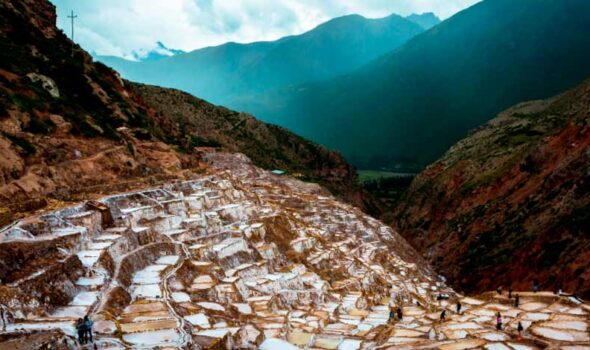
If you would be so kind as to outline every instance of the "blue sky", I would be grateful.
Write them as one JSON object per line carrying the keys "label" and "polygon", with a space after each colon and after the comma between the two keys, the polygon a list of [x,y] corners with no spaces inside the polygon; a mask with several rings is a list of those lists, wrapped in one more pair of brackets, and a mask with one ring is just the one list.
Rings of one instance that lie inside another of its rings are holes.
{"label": "blue sky", "polygon": [[393,13],[404,15],[414,13],[433,12],[444,19],[480,0],[99,0],[50,0],[56,5],[58,14],[58,26],[70,34],[70,25],[67,16],[73,9],[79,17],[76,20],[76,41],[89,51],[104,55],[113,55],[132,59],[134,53],[141,55],[156,47],[156,42],[161,41],[168,47],[188,51],[207,46],[218,45],[229,41],[246,42],[277,39],[283,36],[302,33],[334,17],[355,13],[372,18],[383,17]]}

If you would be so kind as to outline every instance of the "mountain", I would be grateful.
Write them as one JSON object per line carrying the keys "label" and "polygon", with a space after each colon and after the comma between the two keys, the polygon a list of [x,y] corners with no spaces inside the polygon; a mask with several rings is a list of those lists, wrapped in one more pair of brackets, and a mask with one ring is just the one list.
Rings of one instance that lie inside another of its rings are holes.
{"label": "mountain", "polygon": [[4,213],[27,211],[60,201],[69,201],[88,194],[120,191],[171,178],[186,178],[199,169],[202,159],[194,147],[205,146],[249,154],[259,166],[301,173],[301,178],[326,183],[343,196],[350,194],[353,201],[363,197],[355,192],[356,172],[341,156],[278,127],[267,125],[249,116],[211,105],[195,98],[185,99],[193,108],[179,111],[157,104],[158,99],[165,101],[167,93],[173,101],[180,95],[177,91],[155,88],[158,98],[145,98],[138,92],[151,89],[123,81],[116,72],[101,63],[94,62],[90,55],[72,43],[55,25],[55,7],[46,1],[5,1],[0,1],[0,179],[0,215],[4,221]]}
{"label": "mountain", "polygon": [[411,172],[420,169],[443,154],[452,144],[466,135],[467,131],[486,122],[489,117],[518,102],[549,97],[579,83],[590,74],[590,37],[587,30],[590,19],[590,2],[583,0],[525,0],[516,2],[508,0],[485,0],[455,15],[428,31],[415,37],[401,47],[348,75],[324,82],[281,89],[251,97],[232,104],[234,108],[252,113],[267,121],[281,125],[315,141],[342,152],[346,158],[361,168],[388,168]]}
{"label": "mountain", "polygon": [[355,14],[331,20],[304,34],[287,37],[271,42],[258,42],[247,44],[228,43],[220,46],[201,49],[185,54],[177,55],[154,62],[133,62],[111,57],[98,57],[101,61],[119,71],[125,78],[139,82],[177,88],[202,97],[217,104],[223,104],[232,107],[234,99],[243,99],[255,93],[274,88],[328,79],[350,72],[375,58],[396,48],[424,30],[420,25],[396,15],[378,19],[368,19]]}
{"label": "mountain", "polygon": [[416,14],[412,14],[408,16],[405,17],[406,19],[415,23],[419,25],[426,30],[427,30],[437,25],[441,22],[439,18],[433,13],[429,12],[429,13]]}
{"label": "mountain", "polygon": [[450,284],[470,292],[511,285],[515,288],[528,288],[536,278],[542,288],[552,290],[563,289],[590,298],[590,273],[588,269],[590,236],[590,78],[578,87],[554,98],[520,104],[503,112],[484,126],[473,131],[470,136],[456,144],[440,159],[425,169],[413,182],[395,213],[394,220],[401,234],[446,276]]}

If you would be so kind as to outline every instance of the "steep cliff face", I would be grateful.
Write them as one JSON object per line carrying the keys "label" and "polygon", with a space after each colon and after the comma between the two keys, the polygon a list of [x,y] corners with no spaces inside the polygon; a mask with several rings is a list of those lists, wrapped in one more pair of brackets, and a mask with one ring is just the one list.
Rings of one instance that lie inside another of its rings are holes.
{"label": "steep cliff face", "polygon": [[[120,191],[152,181],[173,178],[185,178],[199,166],[199,157],[193,148],[202,144],[201,135],[209,135],[207,141],[220,148],[228,145],[224,132],[240,133],[239,141],[229,148],[233,151],[245,151],[241,148],[257,143],[255,150],[269,160],[261,166],[286,166],[289,170],[308,169],[304,174],[317,181],[338,184],[338,188],[353,184],[355,171],[337,154],[323,149],[282,129],[268,126],[251,117],[243,117],[244,124],[236,125],[230,123],[242,121],[237,113],[198,101],[206,113],[196,114],[184,113],[171,115],[164,113],[151,100],[149,106],[130,84],[121,80],[116,72],[100,63],[94,62],[91,56],[68,39],[55,25],[55,8],[47,1],[29,1],[1,0],[0,5],[0,151],[0,205],[5,206],[0,213],[2,224],[11,219],[5,212],[26,211],[46,205],[46,199],[70,200],[78,194]],[[248,140],[258,129],[264,129],[273,136],[272,143],[260,138]],[[223,125],[223,133],[203,130]],[[167,90],[155,89],[165,94]]]}
{"label": "steep cliff face", "polygon": [[590,256],[590,170],[590,79],[574,89],[549,100],[524,103],[504,112],[450,149],[441,159],[430,166],[417,177],[395,213],[396,221],[401,233],[443,273],[448,277],[451,284],[470,291],[477,291],[502,285],[520,288],[530,287],[536,278],[545,289],[563,288],[590,297],[590,271],[587,267]]}

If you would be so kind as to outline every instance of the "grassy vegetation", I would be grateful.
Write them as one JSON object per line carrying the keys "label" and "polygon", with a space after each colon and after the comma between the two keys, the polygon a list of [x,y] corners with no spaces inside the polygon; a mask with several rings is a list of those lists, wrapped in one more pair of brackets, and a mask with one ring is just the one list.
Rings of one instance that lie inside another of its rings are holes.
{"label": "grassy vegetation", "polygon": [[3,132],[0,132],[0,134],[8,139],[15,145],[19,148],[19,153],[21,153],[21,155],[25,157],[34,154],[36,149],[35,148],[30,142],[23,138],[18,137],[18,136]]}
{"label": "grassy vegetation", "polygon": [[397,173],[388,171],[374,170],[359,170],[357,171],[360,183],[365,183],[370,181],[390,178],[397,177],[406,177],[410,174],[409,178],[413,176],[413,174]]}
{"label": "grassy vegetation", "polygon": [[375,170],[358,170],[359,182],[363,188],[370,193],[384,205],[387,207],[393,207],[399,202],[410,185],[414,177],[414,174],[409,174]]}
{"label": "grassy vegetation", "polygon": [[191,135],[190,140],[190,146],[191,148],[196,147],[213,147],[217,148],[222,146],[220,143],[215,140],[209,139],[204,138],[197,135]]}

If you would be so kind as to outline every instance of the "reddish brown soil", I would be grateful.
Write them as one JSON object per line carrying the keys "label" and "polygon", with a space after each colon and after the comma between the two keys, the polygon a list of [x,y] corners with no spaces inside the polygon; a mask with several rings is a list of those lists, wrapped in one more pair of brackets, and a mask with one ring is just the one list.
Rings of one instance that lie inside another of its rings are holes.
{"label": "reddish brown soil", "polygon": [[533,280],[538,279],[543,289],[561,289],[590,298],[590,271],[587,267],[590,261],[590,180],[590,80],[578,87],[551,100],[523,104],[507,111],[456,145],[440,160],[429,167],[416,178],[402,203],[395,212],[396,223],[400,231],[438,270],[449,278],[450,284],[470,292],[494,289],[500,285],[524,289],[531,289]]}

